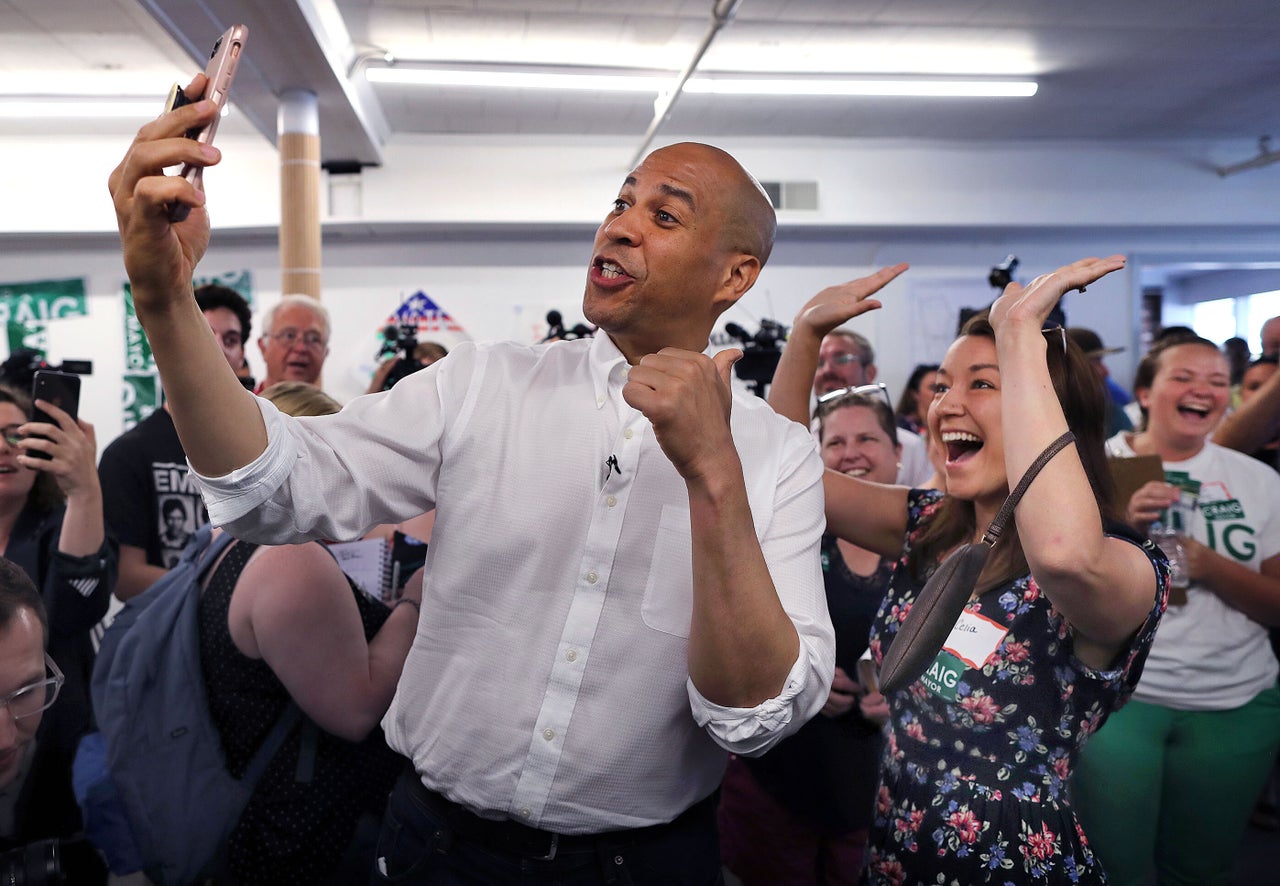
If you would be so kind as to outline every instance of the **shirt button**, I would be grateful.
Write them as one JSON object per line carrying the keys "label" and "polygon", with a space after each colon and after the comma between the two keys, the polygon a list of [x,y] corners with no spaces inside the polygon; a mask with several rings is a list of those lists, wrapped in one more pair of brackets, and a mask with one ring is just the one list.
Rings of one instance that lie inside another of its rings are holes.
{"label": "shirt button", "polygon": [[617,504],[617,499],[614,495],[609,495],[606,499],[606,503],[609,508],[614,508]]}
{"label": "shirt button", "polygon": [[591,571],[586,574],[586,578],[587,582],[591,584],[595,584],[598,580],[598,575],[595,571]]}
{"label": "shirt button", "polygon": [[528,818],[531,814],[531,810],[526,807],[520,810],[519,813],[521,817]]}
{"label": "shirt button", "polygon": [[628,428],[629,429],[624,430],[623,435],[625,439],[629,440],[633,438],[634,434],[632,429]]}
{"label": "shirt button", "polygon": [[552,741],[555,737],[555,732],[552,728],[548,728],[543,731],[542,735],[545,741]]}
{"label": "shirt button", "polygon": [[598,396],[597,400],[597,404],[599,405],[603,405],[607,399],[603,396]]}
{"label": "shirt button", "polygon": [[566,660],[570,662],[575,662],[578,656],[575,650],[571,650],[566,653]]}

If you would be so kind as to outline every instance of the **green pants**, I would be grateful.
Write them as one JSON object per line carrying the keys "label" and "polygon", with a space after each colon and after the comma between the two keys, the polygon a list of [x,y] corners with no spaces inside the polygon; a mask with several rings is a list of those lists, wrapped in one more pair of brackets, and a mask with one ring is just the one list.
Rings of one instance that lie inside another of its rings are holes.
{"label": "green pants", "polygon": [[1241,708],[1218,712],[1184,711],[1133,701],[1111,716],[1102,729],[1087,742],[1072,781],[1073,803],[1085,832],[1113,886],[1142,886],[1154,868],[1161,886],[1207,886],[1228,884],[1243,831],[1280,746],[1280,689],[1266,689]]}

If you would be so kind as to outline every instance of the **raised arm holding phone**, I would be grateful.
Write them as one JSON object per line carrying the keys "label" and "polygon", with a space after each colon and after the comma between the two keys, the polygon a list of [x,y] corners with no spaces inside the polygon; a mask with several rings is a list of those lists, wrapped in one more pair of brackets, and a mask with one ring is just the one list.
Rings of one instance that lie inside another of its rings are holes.
{"label": "raised arm holding phone", "polygon": [[[266,447],[265,429],[254,399],[237,380],[192,295],[193,273],[208,246],[210,231],[203,193],[181,176],[164,176],[164,167],[187,162],[203,167],[220,161],[219,149],[184,137],[187,130],[209,123],[219,111],[214,103],[203,99],[165,114],[144,126],[108,182],[117,213],[125,262],[137,314],[145,329],[164,382],[166,398],[191,464],[200,473],[220,476],[255,459]],[[185,221],[170,222],[168,207],[176,201],[192,208]],[[190,95],[202,95],[206,79],[201,73],[184,89]]]}

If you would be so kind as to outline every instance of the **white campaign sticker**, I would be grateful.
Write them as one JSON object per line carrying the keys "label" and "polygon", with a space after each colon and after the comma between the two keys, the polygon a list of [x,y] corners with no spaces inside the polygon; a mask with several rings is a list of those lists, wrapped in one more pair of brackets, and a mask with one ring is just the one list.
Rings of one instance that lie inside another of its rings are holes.
{"label": "white campaign sticker", "polygon": [[949,652],[972,668],[978,669],[982,667],[986,660],[999,646],[1008,631],[1005,626],[986,617],[966,610],[962,612],[943,647],[945,651]]}

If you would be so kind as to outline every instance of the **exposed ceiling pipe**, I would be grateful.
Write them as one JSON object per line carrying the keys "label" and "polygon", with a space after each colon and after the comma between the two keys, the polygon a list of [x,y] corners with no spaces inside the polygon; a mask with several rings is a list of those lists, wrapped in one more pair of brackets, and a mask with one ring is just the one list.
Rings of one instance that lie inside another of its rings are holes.
{"label": "exposed ceiling pipe", "polygon": [[1232,165],[1221,167],[1215,167],[1216,171],[1220,177],[1224,177],[1251,169],[1260,168],[1280,161],[1280,151],[1272,151],[1269,147],[1271,140],[1270,136],[1261,136],[1259,140],[1259,154],[1255,157]]}
{"label": "exposed ceiling pipe", "polygon": [[397,60],[395,56],[388,50],[382,47],[371,44],[352,43],[353,54],[347,68],[347,78],[351,79],[360,70],[366,67],[372,62],[377,61],[389,66],[394,66]]}
{"label": "exposed ceiling pipe", "polygon": [[668,117],[685,84],[696,69],[717,33],[732,19],[742,0],[713,0],[712,22],[690,61],[681,72],[671,90],[660,95],[655,102],[655,114],[630,165],[634,168],[642,160],[655,136]]}

